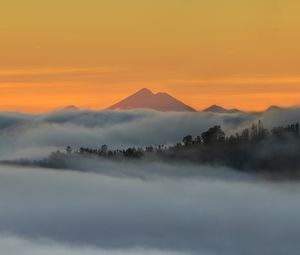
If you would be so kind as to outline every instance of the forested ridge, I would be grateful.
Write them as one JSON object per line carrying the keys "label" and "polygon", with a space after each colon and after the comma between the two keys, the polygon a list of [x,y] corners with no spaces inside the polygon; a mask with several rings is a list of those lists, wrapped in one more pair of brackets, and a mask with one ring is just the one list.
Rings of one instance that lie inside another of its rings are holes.
{"label": "forested ridge", "polygon": [[241,171],[252,172],[270,172],[287,175],[298,175],[300,168],[300,137],[299,124],[297,123],[284,126],[275,127],[270,130],[266,129],[261,121],[233,135],[226,135],[221,126],[215,126],[195,137],[189,135],[185,136],[182,140],[175,144],[167,146],[162,144],[154,146],[150,145],[143,148],[132,147],[125,149],[111,149],[105,144],[95,148],[82,147],[77,149],[67,146],[66,151],[58,151],[54,152],[46,159],[35,162],[40,165],[53,167],[57,167],[65,162],[69,159],[77,157],[88,159],[89,158],[96,158],[115,161],[130,160],[160,160],[170,162],[177,162],[197,164],[205,164],[230,167]]}

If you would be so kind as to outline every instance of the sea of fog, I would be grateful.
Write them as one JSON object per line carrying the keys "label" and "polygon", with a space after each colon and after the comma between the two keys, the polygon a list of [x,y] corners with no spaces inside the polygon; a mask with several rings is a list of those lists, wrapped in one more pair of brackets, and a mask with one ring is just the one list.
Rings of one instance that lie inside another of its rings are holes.
{"label": "sea of fog", "polygon": [[[183,177],[175,173],[182,170],[182,166],[173,166],[148,163],[138,167],[145,172],[152,172],[152,166],[163,171],[174,170],[174,174],[143,179],[130,176],[111,176],[106,174],[32,168],[25,168],[0,165],[0,252],[7,255],[74,254],[163,254],[210,254],[218,255],[263,254],[299,254],[300,218],[300,183],[277,182],[277,183],[255,180],[248,176],[236,175],[229,169],[213,169],[198,167],[198,175]],[[122,166],[116,163],[113,167],[118,171]],[[206,174],[210,169],[211,175]]]}
{"label": "sea of fog", "polygon": [[221,125],[227,134],[235,133],[246,127],[250,127],[254,121],[262,120],[266,128],[281,125],[286,125],[300,120],[300,108],[291,109],[273,110],[262,113],[220,114],[205,113],[201,112],[197,113],[163,113],[152,111],[125,111],[121,112],[103,111],[64,111],[38,115],[30,115],[15,113],[0,113],[0,160],[25,158],[38,159],[47,155],[51,152],[59,149],[63,149],[68,145],[77,148],[81,146],[88,147],[98,147],[103,144],[107,144],[110,148],[124,148],[130,146],[142,146],[177,143],[185,136],[190,134],[194,136],[199,135],[214,125]]}
{"label": "sea of fog", "polygon": [[[64,169],[58,170],[0,164],[0,254],[11,255],[82,255],[195,255],[242,255],[264,254],[268,255],[299,254],[300,246],[300,181],[272,181],[237,172],[231,169],[220,167],[165,163],[151,161],[126,163],[103,161],[77,161],[79,171]],[[65,112],[37,115],[27,115],[15,113],[0,113],[0,159],[39,159],[58,149],[63,149],[68,145],[75,147],[86,146],[97,147],[104,143],[114,148],[120,147],[171,144],[181,140],[187,134],[198,135],[212,125],[221,124],[227,132],[235,132],[261,119],[266,127],[289,124],[300,120],[300,109],[289,109],[262,113],[249,113],[233,115],[223,115],[204,113],[160,113],[148,111],[125,112],[93,111]]]}

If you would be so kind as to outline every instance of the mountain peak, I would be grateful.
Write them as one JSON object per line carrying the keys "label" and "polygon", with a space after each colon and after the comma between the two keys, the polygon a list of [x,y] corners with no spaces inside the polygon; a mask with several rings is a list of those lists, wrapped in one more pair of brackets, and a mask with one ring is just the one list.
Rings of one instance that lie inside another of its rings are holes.
{"label": "mountain peak", "polygon": [[80,110],[77,106],[73,105],[69,105],[65,107],[64,106],[63,110],[75,111],[79,111]]}
{"label": "mountain peak", "polygon": [[283,109],[282,107],[276,105],[272,105],[265,110],[267,111],[279,111]]}
{"label": "mountain peak", "polygon": [[141,100],[152,97],[155,95],[151,90],[147,88],[144,88],[140,90],[128,97],[129,98],[131,98]]}
{"label": "mountain peak", "polygon": [[107,109],[114,110],[120,110],[143,109],[150,109],[160,111],[195,111],[194,109],[183,103],[170,95],[166,93],[162,92],[155,94],[147,88],[144,88]]}
{"label": "mountain peak", "polygon": [[73,105],[69,105],[62,108],[59,108],[53,111],[56,112],[75,112],[80,111],[80,108],[76,107],[78,106]]}
{"label": "mountain peak", "polygon": [[151,90],[147,88],[144,88],[142,89],[135,93],[135,94],[139,94],[152,95],[154,94]]}

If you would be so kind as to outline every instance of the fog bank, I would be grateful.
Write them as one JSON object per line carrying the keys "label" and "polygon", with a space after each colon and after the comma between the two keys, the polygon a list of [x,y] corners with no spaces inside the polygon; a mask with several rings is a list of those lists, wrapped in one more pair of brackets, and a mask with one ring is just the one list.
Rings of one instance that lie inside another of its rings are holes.
{"label": "fog bank", "polygon": [[[128,176],[119,177],[100,174],[66,171],[55,171],[47,169],[11,167],[0,165],[0,236],[19,238],[30,241],[24,247],[33,252],[38,248],[43,255],[55,251],[78,255],[82,247],[87,247],[87,254],[95,252],[106,254],[128,254],[137,247],[149,254],[212,254],[216,255],[289,254],[298,254],[300,247],[299,237],[300,233],[300,205],[299,201],[300,189],[299,183],[271,183],[253,180],[238,176],[234,179],[218,176],[218,170],[214,176],[187,176],[183,178],[149,178],[145,180]],[[146,173],[158,165],[154,164],[145,166],[150,169],[140,169]],[[175,172],[180,170],[183,166],[168,166]],[[0,245],[0,252],[7,254],[4,246]],[[39,246],[39,240],[46,240],[43,246]],[[121,167],[114,164],[111,168]],[[4,244],[10,243],[4,240]]]}
{"label": "fog bank", "polygon": [[103,144],[107,144],[113,148],[123,148],[131,146],[141,146],[165,144],[172,144],[179,141],[188,134],[195,136],[199,135],[210,127],[216,125],[221,125],[227,134],[234,133],[242,129],[261,119],[267,128],[279,125],[285,125],[300,121],[300,109],[297,108],[293,109],[285,109],[273,110],[261,113],[221,114],[205,113],[201,112],[197,113],[185,113],[145,111],[125,111],[121,112],[103,111],[68,111],[37,115],[29,115],[14,113],[0,113],[0,160],[5,159],[31,158],[36,159],[41,158],[58,149],[63,149],[68,145],[75,147],[98,147]]}

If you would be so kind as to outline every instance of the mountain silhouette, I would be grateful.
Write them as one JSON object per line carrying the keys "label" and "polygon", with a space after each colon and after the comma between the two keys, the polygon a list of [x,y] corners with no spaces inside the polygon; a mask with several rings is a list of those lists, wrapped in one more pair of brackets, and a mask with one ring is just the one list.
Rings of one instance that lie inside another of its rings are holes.
{"label": "mountain silhouette", "polygon": [[220,106],[216,105],[214,105],[210,106],[210,107],[203,110],[205,112],[222,113],[220,114],[232,113],[230,114],[234,113],[237,113],[242,112],[240,110],[236,109],[226,109]]}
{"label": "mountain silhouette", "polygon": [[272,105],[265,110],[266,112],[271,111],[281,111],[285,109],[285,108],[275,105]]}
{"label": "mountain silhouette", "polygon": [[63,112],[61,113],[68,112],[76,112],[81,110],[76,106],[74,105],[69,105],[67,106],[66,106],[62,108],[55,109],[53,112],[57,112],[58,113]]}
{"label": "mountain silhouette", "polygon": [[196,110],[180,101],[166,93],[160,93],[154,94],[150,89],[144,88],[132,95],[119,102],[108,108],[110,110],[119,110],[142,109],[150,109],[158,111],[174,111],[181,112],[188,111],[195,112]]}
{"label": "mountain silhouette", "polygon": [[80,110],[77,106],[73,105],[70,105],[65,107],[61,110],[68,111],[79,111]]}

